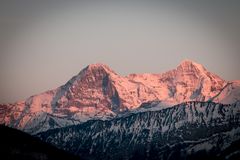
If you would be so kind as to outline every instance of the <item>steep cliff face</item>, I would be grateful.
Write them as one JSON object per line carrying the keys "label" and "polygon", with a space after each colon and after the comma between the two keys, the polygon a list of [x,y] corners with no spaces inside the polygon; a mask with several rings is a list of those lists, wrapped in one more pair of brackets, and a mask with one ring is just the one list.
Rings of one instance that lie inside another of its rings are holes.
{"label": "steep cliff face", "polygon": [[[147,87],[137,83],[131,82],[127,77],[122,77],[111,70],[108,66],[101,64],[93,64],[84,69],[78,76],[78,77],[72,84],[66,92],[65,95],[60,98],[61,102],[59,106],[64,106],[67,110],[71,106],[78,106],[81,108],[88,107],[99,108],[103,108],[108,109],[115,113],[117,113],[131,109],[138,106],[141,102],[143,98],[142,99],[142,94],[138,96],[136,92],[138,89],[140,93],[142,87],[144,93],[146,89],[147,91]],[[148,100],[148,94],[145,94],[145,99]],[[151,98],[155,99],[156,97]],[[67,102],[68,104],[64,103]]]}
{"label": "steep cliff face", "polygon": [[177,68],[162,74],[133,74],[126,76],[120,76],[107,66],[103,64],[93,64],[88,66],[70,80],[64,85],[56,89],[32,96],[25,101],[10,104],[0,105],[0,122],[5,124],[28,132],[33,134],[50,129],[62,127],[74,124],[82,123],[92,119],[100,119],[104,120],[113,118],[123,113],[128,112],[137,111],[142,104],[151,101],[160,101],[159,108],[172,106],[187,101],[211,101],[219,103],[230,104],[240,100],[240,85],[239,81],[228,82],[209,72],[201,65],[191,61],[187,60],[181,63]]}
{"label": "steep cliff face", "polygon": [[[136,159],[138,156],[143,159],[168,159],[192,157],[204,156],[209,157],[214,156],[215,158],[219,157],[223,159],[228,155],[222,155],[227,149],[240,140],[240,103],[236,103],[231,105],[226,105],[209,102],[187,102],[175,106],[157,111],[151,111],[133,114],[106,121],[98,120],[89,121],[79,125],[71,126],[60,129],[56,129],[41,133],[36,136],[40,137],[43,140],[69,152],[91,159]],[[235,148],[238,153],[240,148]],[[234,152],[235,150],[231,150],[229,151]]]}
{"label": "steep cliff face", "polygon": [[114,114],[113,111],[117,110],[116,105],[120,107],[120,102],[116,100],[118,100],[118,93],[112,84],[111,78],[119,76],[111,70],[111,69],[104,65],[100,64],[96,64],[94,65],[90,65],[83,69],[79,74],[57,90],[57,94],[53,98],[51,104],[54,108],[54,113],[59,114],[63,113],[70,116],[74,115],[75,117],[80,116],[84,116],[85,113],[90,115],[92,114],[97,116],[98,112],[107,114],[108,115]]}

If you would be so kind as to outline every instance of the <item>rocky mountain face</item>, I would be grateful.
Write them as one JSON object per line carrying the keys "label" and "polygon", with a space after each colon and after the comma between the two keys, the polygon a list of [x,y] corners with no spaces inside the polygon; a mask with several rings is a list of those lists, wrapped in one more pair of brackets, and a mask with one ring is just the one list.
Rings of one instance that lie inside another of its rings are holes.
{"label": "rocky mountain face", "polygon": [[227,81],[208,71],[201,65],[185,59],[177,68],[161,74],[131,74],[127,76],[120,76],[107,66],[103,64],[93,64],[86,67],[78,74],[71,79],[64,85],[52,90],[36,95],[30,97],[24,101],[20,101],[12,104],[4,104],[0,105],[0,123],[15,128],[22,130],[35,136],[48,143],[82,158],[90,160],[99,159],[122,159],[126,160],[137,159],[219,159],[238,159],[240,153],[240,81]]}
{"label": "rocky mountain face", "polygon": [[166,108],[183,102],[194,101],[213,102],[227,104],[232,104],[236,102],[240,99],[240,81],[235,81],[229,82],[222,79],[216,75],[207,71],[203,66],[192,61],[186,60],[181,63],[177,68],[162,74],[133,74],[126,76],[121,76],[116,73],[107,66],[103,64],[93,64],[88,66],[70,80],[64,85],[56,89],[32,96],[26,100],[12,104],[4,104],[0,105],[0,123],[9,126],[20,129],[29,133],[34,134],[52,129],[83,123],[89,120],[99,119],[104,120],[108,120],[129,112],[136,112],[142,109],[142,104],[152,101],[159,101],[158,108]]}
{"label": "rocky mountain face", "polygon": [[[67,127],[59,129],[55,129],[45,132],[37,134],[37,137],[62,149],[86,159],[147,159],[200,159],[205,158],[210,159],[237,159],[240,155],[240,102],[227,105],[211,102],[186,102],[175,106],[155,111],[148,111],[129,114],[110,120],[92,120],[82,124]],[[152,107],[156,106],[160,102],[153,102],[145,105],[145,107],[150,105]]]}

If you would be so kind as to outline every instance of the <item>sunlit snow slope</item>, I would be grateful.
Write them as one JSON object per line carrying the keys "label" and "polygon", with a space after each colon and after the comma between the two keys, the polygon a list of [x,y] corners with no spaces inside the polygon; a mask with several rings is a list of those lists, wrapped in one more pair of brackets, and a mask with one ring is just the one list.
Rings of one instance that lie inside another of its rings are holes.
{"label": "sunlit snow slope", "polygon": [[79,124],[94,119],[98,119],[105,120],[110,119],[127,112],[138,111],[141,105],[150,101],[159,101],[158,108],[166,108],[184,102],[191,101],[214,102],[226,104],[231,104],[237,102],[240,98],[240,81],[234,81],[230,82],[222,79],[216,75],[208,71],[201,65],[185,59],[177,68],[162,74],[131,74],[127,76],[120,76],[107,66],[103,64],[92,64],[83,69],[82,71],[71,79],[64,85],[56,89],[32,96],[24,101],[11,104],[4,104],[0,105],[0,123],[9,126],[17,128],[27,132],[33,134],[55,128],[65,127],[74,124]]}

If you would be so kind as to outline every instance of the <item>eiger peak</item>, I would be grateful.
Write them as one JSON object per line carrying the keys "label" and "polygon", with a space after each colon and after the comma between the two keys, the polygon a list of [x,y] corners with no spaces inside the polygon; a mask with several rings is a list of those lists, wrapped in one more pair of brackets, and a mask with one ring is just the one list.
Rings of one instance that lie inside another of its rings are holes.
{"label": "eiger peak", "polygon": [[152,101],[156,101],[161,102],[160,107],[168,107],[185,102],[192,101],[199,101],[203,102],[212,101],[217,103],[230,104],[234,103],[240,99],[240,82],[229,82],[222,79],[216,75],[206,70],[201,64],[188,60],[184,60],[176,68],[161,74],[131,74],[127,76],[123,76],[119,75],[106,65],[101,63],[91,64],[86,67],[78,74],[72,78],[65,84],[55,89],[36,95],[32,96],[21,103],[17,103],[0,105],[0,123],[20,129],[30,133],[38,133],[50,129],[57,128],[68,125],[77,124],[93,119],[110,119],[124,112],[133,111],[137,109],[143,104]]}

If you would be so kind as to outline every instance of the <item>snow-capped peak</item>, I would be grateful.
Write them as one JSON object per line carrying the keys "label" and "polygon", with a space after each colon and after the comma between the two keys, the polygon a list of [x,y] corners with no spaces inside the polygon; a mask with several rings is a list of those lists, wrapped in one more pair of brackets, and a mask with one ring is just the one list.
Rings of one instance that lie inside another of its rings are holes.
{"label": "snow-capped peak", "polygon": [[[143,103],[151,101],[160,101],[161,105],[165,107],[174,105],[188,101],[211,101],[223,103],[233,103],[240,99],[239,96],[239,83],[230,83],[225,81],[216,75],[206,70],[201,64],[188,60],[183,60],[177,68],[161,74],[153,74],[149,73],[145,74],[134,74],[127,76],[121,76],[114,72],[111,68],[104,64],[99,63],[87,65],[80,73],[75,76],[64,85],[54,90],[37,95],[34,96],[20,105],[16,103],[12,105],[3,106],[4,110],[3,114],[0,113],[0,123],[10,124],[18,128],[23,129],[28,124],[35,123],[31,126],[39,126],[34,124],[36,123],[45,122],[42,116],[38,116],[40,111],[56,117],[66,117],[75,121],[82,122],[91,119],[104,119],[113,117],[120,113],[138,108]],[[46,124],[46,128],[50,127]]]}
{"label": "snow-capped peak", "polygon": [[94,63],[96,64],[91,64],[87,66],[84,70],[89,72],[89,71],[93,73],[99,72],[97,73],[101,72],[104,72],[108,74],[112,74],[117,75],[108,65],[100,63]]}
{"label": "snow-capped peak", "polygon": [[192,72],[192,73],[194,72],[196,74],[203,74],[207,72],[207,70],[202,66],[204,65],[202,65],[190,60],[184,60],[184,62],[183,60],[177,68],[177,71],[182,72]]}

